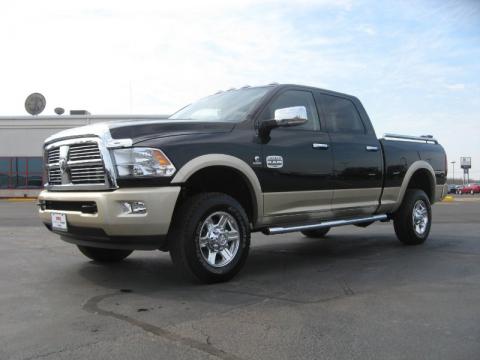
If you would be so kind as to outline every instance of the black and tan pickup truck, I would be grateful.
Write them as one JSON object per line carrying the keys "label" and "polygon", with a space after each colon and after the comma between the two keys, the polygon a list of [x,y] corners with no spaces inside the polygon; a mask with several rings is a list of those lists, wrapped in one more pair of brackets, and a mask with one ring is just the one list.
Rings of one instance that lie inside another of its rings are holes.
{"label": "black and tan pickup truck", "polygon": [[106,262],[123,260],[135,250],[168,250],[176,266],[189,277],[204,282],[226,281],[235,275],[245,263],[249,250],[251,232],[259,231],[271,235],[298,231],[309,237],[324,237],[331,227],[353,224],[364,227],[376,221],[392,221],[399,241],[409,245],[421,244],[428,238],[432,222],[431,204],[444,196],[447,171],[445,151],[432,136],[407,136],[388,134],[378,139],[367,114],[359,100],[353,96],[306,86],[273,84],[266,86],[241,88],[218,93],[188,105],[167,119],[108,122],[63,131],[47,139],[44,148],[46,188],[39,196],[39,216],[48,229],[60,235],[66,241],[77,245],[82,253],[95,261]]}

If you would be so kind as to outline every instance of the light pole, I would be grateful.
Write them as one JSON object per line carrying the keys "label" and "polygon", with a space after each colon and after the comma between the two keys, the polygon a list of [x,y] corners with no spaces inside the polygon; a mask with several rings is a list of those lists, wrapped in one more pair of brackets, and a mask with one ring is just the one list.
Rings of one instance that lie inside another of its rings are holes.
{"label": "light pole", "polygon": [[455,186],[455,165],[456,161],[451,161],[452,166],[452,170],[454,171],[452,171],[453,183]]}

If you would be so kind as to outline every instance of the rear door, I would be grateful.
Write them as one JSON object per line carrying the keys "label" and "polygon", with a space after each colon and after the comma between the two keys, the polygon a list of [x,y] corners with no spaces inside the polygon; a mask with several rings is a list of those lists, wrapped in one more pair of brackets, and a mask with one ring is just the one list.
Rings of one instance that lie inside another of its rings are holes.
{"label": "rear door", "polygon": [[323,116],[331,141],[333,156],[333,189],[332,212],[335,217],[341,217],[373,214],[378,206],[382,190],[382,180],[383,162],[380,144],[368,119],[362,119],[361,115],[364,111],[360,104],[355,104],[353,99],[320,92],[316,92],[316,98],[321,106]]}
{"label": "rear door", "polygon": [[333,163],[329,136],[321,127],[314,97],[312,91],[287,89],[277,94],[260,114],[260,121],[273,119],[276,110],[294,107],[305,107],[308,122],[299,126],[273,129],[270,134],[270,140],[262,146],[262,152],[263,162],[259,177],[264,194],[264,215],[268,217],[273,216],[283,216],[286,222],[297,220],[302,221],[325,217],[329,215],[333,191],[331,180]]}

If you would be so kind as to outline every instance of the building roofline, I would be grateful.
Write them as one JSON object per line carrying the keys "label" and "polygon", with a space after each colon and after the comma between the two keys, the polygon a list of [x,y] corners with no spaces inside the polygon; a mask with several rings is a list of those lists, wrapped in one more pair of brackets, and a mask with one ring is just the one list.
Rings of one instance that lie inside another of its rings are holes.
{"label": "building roofline", "polygon": [[27,115],[11,115],[13,116],[4,115],[0,116],[0,120],[64,120],[68,119],[75,120],[98,120],[121,119],[164,119],[170,116],[166,114],[151,115],[131,114],[112,114],[110,115],[41,115],[37,116]]}

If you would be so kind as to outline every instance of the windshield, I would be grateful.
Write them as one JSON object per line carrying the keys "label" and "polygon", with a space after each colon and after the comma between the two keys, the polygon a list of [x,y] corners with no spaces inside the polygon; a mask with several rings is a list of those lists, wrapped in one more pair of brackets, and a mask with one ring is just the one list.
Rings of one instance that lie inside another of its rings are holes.
{"label": "windshield", "polygon": [[236,90],[232,90],[216,94],[199,100],[189,105],[172,115],[169,119],[190,120],[217,121],[222,122],[222,121],[237,122],[244,120],[258,102],[272,87],[255,87]]}

